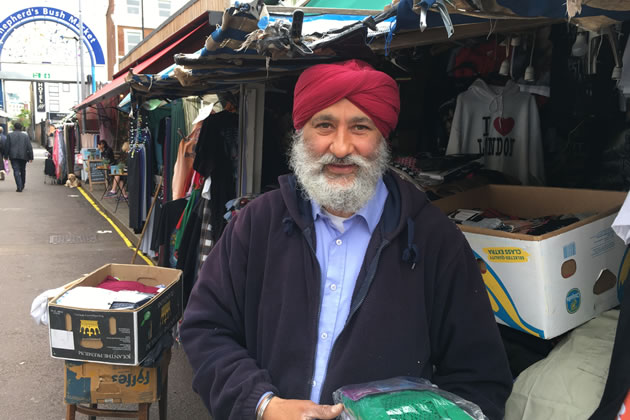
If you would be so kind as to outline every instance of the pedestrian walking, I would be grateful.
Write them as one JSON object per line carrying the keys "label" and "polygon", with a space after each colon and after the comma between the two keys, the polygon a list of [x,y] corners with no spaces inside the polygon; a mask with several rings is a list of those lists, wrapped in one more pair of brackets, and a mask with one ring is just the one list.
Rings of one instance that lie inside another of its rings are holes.
{"label": "pedestrian walking", "polygon": [[32,162],[33,158],[33,149],[28,134],[22,131],[23,127],[22,124],[16,121],[13,124],[14,131],[10,132],[7,136],[4,154],[9,157],[13,171],[17,189],[16,192],[22,192],[25,186],[26,176],[26,162]]}
{"label": "pedestrian walking", "polygon": [[1,125],[0,128],[0,181],[4,181],[6,173],[5,168],[6,164],[4,159],[8,159],[8,156],[5,156],[6,139],[6,135],[4,133],[4,129]]}

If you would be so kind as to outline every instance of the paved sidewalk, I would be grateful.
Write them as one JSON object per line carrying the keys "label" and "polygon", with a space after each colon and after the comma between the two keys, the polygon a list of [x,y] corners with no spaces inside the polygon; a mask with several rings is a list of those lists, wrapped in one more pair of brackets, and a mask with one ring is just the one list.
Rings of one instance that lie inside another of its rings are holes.
{"label": "paved sidewalk", "polygon": [[[0,181],[0,279],[4,295],[0,305],[0,325],[3,347],[0,357],[0,419],[65,419],[63,371],[64,361],[50,357],[48,333],[47,327],[35,324],[29,315],[32,299],[45,290],[58,287],[108,263],[129,263],[133,253],[110,225],[77,190],[60,185],[45,184],[43,171],[45,151],[36,147],[34,163],[27,164],[26,187],[22,193],[16,193],[12,172],[5,181]],[[182,349],[175,348],[169,371],[168,419],[175,419],[206,420],[210,418],[199,398],[191,389],[192,373]],[[151,407],[151,418],[158,419],[157,404]],[[136,264],[144,264],[143,259],[137,258]],[[78,419],[88,418],[79,414]]]}

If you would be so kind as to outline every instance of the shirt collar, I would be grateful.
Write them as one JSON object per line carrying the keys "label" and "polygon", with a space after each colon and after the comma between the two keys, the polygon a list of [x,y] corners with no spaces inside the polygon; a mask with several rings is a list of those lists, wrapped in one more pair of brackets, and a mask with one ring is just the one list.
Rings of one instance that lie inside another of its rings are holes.
{"label": "shirt collar", "polygon": [[[381,217],[384,206],[388,193],[388,191],[381,177],[380,178],[375,189],[375,192],[368,202],[356,213],[349,218],[351,219],[357,216],[361,216],[367,223],[370,234],[374,231]],[[325,218],[329,218],[319,204],[314,201],[311,201],[312,207],[311,205],[313,220],[317,220],[318,217]]]}

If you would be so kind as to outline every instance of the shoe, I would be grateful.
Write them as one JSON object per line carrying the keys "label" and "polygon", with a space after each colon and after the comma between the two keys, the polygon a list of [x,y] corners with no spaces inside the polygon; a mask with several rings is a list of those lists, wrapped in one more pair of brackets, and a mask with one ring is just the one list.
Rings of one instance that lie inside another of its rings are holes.
{"label": "shoe", "polygon": [[116,197],[117,193],[115,192],[109,191],[105,194],[104,198],[111,198]]}

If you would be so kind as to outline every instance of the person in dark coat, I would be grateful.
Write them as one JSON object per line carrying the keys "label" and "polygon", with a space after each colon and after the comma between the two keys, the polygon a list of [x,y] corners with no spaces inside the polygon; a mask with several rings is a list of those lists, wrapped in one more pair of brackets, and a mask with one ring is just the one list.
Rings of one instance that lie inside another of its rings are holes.
{"label": "person in dark coat", "polygon": [[98,148],[101,154],[101,158],[108,161],[110,165],[111,164],[116,164],[116,161],[113,149],[111,148],[105,140],[99,140],[97,144],[97,148]]}
{"label": "person in dark coat", "polygon": [[7,136],[5,150],[4,154],[9,156],[17,188],[15,192],[22,192],[25,186],[26,178],[26,163],[33,161],[33,149],[28,134],[22,131],[23,127],[21,123],[16,121],[13,124],[14,131],[10,132]]}
{"label": "person in dark coat", "polygon": [[8,159],[8,156],[4,157],[4,151],[6,147],[6,136],[4,133],[4,129],[1,125],[0,128],[0,181],[4,181],[6,173],[4,163],[5,159]]}
{"label": "person in dark coat", "polygon": [[473,253],[460,230],[413,185],[387,169],[390,158],[386,139],[397,124],[400,95],[395,80],[360,60],[318,65],[304,71],[295,86],[293,116],[295,131],[289,161],[295,174],[279,177],[280,189],[263,194],[234,215],[204,263],[185,310],[181,331],[182,344],[194,371],[193,385],[215,420],[241,420],[334,419],[342,413],[342,404],[333,405],[333,392],[342,386],[402,376],[425,378],[440,387],[478,405],[490,420],[503,420],[505,402],[512,388],[512,377],[486,289]]}

